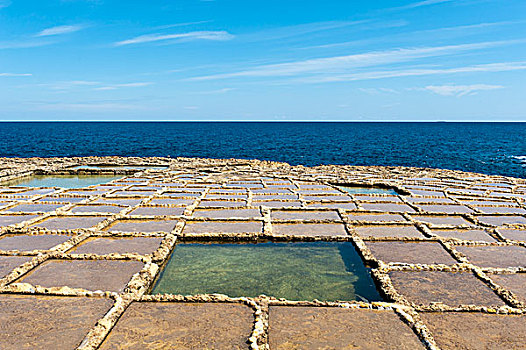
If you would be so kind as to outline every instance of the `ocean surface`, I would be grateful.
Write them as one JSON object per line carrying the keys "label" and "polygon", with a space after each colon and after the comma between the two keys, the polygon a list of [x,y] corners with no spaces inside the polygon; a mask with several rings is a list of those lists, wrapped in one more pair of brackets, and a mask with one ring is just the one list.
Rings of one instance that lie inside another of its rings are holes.
{"label": "ocean surface", "polygon": [[127,156],[170,156],[261,159],[285,162],[310,166],[325,164],[408,166],[444,168],[526,178],[526,123],[382,123],[368,122],[330,123],[300,122],[80,122],[0,122],[0,157],[100,156],[112,155]]}

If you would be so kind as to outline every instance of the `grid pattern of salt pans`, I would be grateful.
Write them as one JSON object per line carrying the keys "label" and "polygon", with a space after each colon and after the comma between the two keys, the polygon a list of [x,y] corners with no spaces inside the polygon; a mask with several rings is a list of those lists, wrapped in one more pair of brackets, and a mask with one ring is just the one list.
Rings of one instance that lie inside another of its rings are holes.
{"label": "grid pattern of salt pans", "polygon": [[[235,160],[140,158],[90,158],[58,159],[2,159],[1,181],[34,173],[45,174],[114,173],[124,178],[83,189],[0,187],[0,304],[17,314],[23,322],[0,317],[1,322],[17,321],[16,330],[30,341],[7,338],[7,334],[19,334],[8,325],[0,336],[2,349],[10,344],[31,344],[32,348],[44,347],[46,339],[38,344],[38,323],[26,321],[20,310],[43,322],[48,316],[57,319],[56,327],[46,332],[57,332],[56,344],[64,339],[64,348],[113,348],[118,344],[148,347],[143,337],[156,339],[149,345],[183,343],[188,347],[225,348],[225,338],[233,348],[279,348],[284,344],[295,344],[298,348],[343,347],[357,339],[357,334],[341,334],[345,321],[374,333],[370,339],[399,348],[454,348],[455,344],[518,348],[525,343],[526,286],[526,180],[430,169],[336,166],[294,167],[281,163]],[[232,298],[220,295],[146,295],[158,273],[178,241],[244,240],[269,240],[281,241],[352,241],[366,263],[373,267],[373,276],[387,302],[355,302],[289,301],[263,296],[256,298]],[[222,323],[229,316],[228,327],[217,326],[215,333],[206,328],[181,340],[172,328]],[[167,329],[161,322],[168,309],[179,315],[193,315],[204,323],[173,319]],[[65,338],[59,329],[81,318],[87,324]],[[355,189],[347,190],[341,186],[374,186],[394,188],[398,194]],[[113,164],[118,168],[77,168],[87,164]],[[317,332],[319,339],[303,340],[300,332]],[[167,169],[132,169],[140,165],[162,165]],[[158,321],[154,327],[140,326],[146,317]],[[477,336],[466,337],[473,325],[479,325]],[[62,302],[65,296],[74,296],[73,303]],[[354,346],[375,346],[366,342]],[[98,313],[98,322],[89,318]],[[306,322],[314,316],[319,322]],[[295,327],[296,334],[286,327]]]}

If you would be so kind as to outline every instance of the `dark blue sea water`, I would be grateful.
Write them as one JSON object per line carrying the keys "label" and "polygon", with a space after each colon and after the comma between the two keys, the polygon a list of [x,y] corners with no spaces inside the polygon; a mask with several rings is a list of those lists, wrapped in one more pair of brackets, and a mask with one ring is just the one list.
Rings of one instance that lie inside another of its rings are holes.
{"label": "dark blue sea water", "polygon": [[526,123],[312,123],[296,122],[292,123],[194,122],[58,122],[11,123],[0,123],[0,157],[32,157],[108,155],[135,156],[172,156],[230,158],[253,158],[286,162],[310,166],[322,164],[391,165],[444,168],[521,177],[526,177]]}

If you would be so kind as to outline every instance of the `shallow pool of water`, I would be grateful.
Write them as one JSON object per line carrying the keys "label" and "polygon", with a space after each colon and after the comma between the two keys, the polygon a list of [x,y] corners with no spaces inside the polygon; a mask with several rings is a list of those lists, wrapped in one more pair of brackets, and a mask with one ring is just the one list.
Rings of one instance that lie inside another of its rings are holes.
{"label": "shallow pool of water", "polygon": [[5,186],[42,187],[58,187],[71,189],[84,187],[106,183],[110,182],[110,181],[122,178],[122,176],[85,175],[35,175],[14,180],[1,184]]}
{"label": "shallow pool of water", "polygon": [[344,186],[339,186],[339,188],[351,194],[371,194],[392,195],[398,195],[398,192],[396,190],[388,188],[376,187]]}
{"label": "shallow pool of water", "polygon": [[263,294],[290,300],[311,300],[315,299],[328,301],[341,300],[381,300],[370,274],[352,244],[348,242],[317,242],[315,243],[267,243],[245,244],[211,244],[185,243],[177,245],[170,259],[155,284],[151,294],[162,294],[167,293],[189,295],[204,293],[219,293],[234,297],[244,296],[253,297]]}

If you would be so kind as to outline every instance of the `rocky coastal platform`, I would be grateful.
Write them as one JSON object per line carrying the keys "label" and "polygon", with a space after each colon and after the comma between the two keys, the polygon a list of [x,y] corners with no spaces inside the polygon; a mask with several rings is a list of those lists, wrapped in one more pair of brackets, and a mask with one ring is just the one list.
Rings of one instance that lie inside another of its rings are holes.
{"label": "rocky coastal platform", "polygon": [[[435,169],[388,167],[332,166],[306,167],[266,161],[227,159],[87,157],[83,158],[0,158],[0,349],[412,349],[526,349],[526,179]],[[294,301],[262,295],[255,297],[214,294],[182,295],[149,293],[177,243],[188,242],[351,242],[367,266],[384,301],[352,300],[330,301]],[[61,175],[103,174],[123,176],[110,182],[79,189],[51,187],[31,188],[9,185],[10,181],[34,175]],[[363,193],[347,191],[341,188],[384,188],[391,193]]]}

